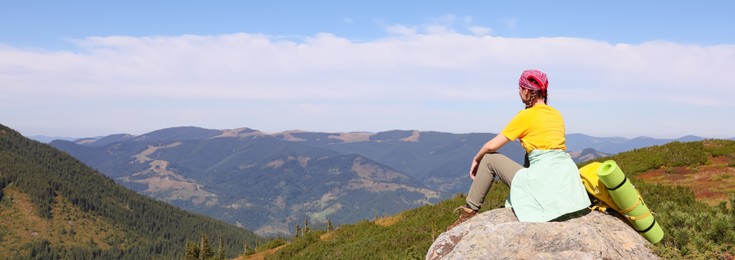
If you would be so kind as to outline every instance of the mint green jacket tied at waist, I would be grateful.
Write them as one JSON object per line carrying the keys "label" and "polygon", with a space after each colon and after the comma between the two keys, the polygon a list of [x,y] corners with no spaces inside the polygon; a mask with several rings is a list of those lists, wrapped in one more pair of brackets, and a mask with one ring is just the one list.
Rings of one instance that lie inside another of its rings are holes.
{"label": "mint green jacket tied at waist", "polygon": [[590,206],[591,203],[581,180],[578,169],[568,153],[561,150],[533,150],[529,155],[530,167],[519,170],[515,175],[511,183],[510,194],[506,202],[506,207],[512,207],[519,221],[526,222],[544,222],[552,220],[565,214],[581,210]]}

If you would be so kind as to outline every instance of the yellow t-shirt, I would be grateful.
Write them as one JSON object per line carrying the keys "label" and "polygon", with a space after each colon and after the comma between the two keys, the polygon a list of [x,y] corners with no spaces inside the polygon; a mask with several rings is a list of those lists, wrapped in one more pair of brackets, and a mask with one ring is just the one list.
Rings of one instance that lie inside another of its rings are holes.
{"label": "yellow t-shirt", "polygon": [[565,126],[560,112],[550,106],[543,104],[538,104],[533,107],[520,111],[500,133],[513,142],[517,137],[527,152],[534,150],[566,150],[565,141]]}

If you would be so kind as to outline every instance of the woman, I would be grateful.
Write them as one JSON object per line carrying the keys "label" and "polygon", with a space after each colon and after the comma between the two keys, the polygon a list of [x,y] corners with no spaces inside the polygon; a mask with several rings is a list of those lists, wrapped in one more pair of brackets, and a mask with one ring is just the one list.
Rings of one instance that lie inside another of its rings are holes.
{"label": "woman", "polygon": [[[484,144],[472,161],[469,175],[473,181],[466,200],[467,204],[459,208],[461,212],[459,219],[446,230],[448,230],[476,215],[496,177],[510,187],[510,194],[506,202],[506,207],[512,207],[519,221],[528,222],[542,222],[556,220],[561,220],[587,212],[590,201],[583,185],[576,165],[566,152],[564,123],[561,114],[553,108],[547,105],[548,97],[547,93],[548,81],[545,73],[537,70],[525,70],[519,79],[519,95],[526,107],[516,115],[500,134]],[[527,153],[527,169],[496,151],[509,142],[518,138]]]}

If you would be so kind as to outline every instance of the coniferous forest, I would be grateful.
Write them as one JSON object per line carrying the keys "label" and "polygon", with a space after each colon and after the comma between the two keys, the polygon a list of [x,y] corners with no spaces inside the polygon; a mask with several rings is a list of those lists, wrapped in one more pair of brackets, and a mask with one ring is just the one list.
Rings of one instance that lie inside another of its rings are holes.
{"label": "coniferous forest", "polygon": [[219,248],[215,253],[230,257],[239,256],[245,246],[254,247],[259,237],[247,230],[203,216],[193,214],[138,194],[114,183],[111,179],[86,166],[72,157],[45,144],[27,139],[17,132],[0,124],[0,226],[0,258],[72,259],[149,259],[154,258],[179,259],[184,257],[186,243],[199,243],[203,235],[223,244],[212,243],[213,248]]}

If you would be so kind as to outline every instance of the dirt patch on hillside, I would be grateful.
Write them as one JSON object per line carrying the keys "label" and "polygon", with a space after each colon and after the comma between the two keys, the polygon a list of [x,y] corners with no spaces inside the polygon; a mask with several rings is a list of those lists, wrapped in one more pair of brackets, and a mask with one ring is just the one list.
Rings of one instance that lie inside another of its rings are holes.
{"label": "dirt patch on hillside", "polygon": [[235,129],[230,129],[222,130],[222,132],[220,135],[212,137],[209,139],[220,138],[238,138],[252,136],[260,135],[264,135],[264,133],[259,131],[254,130],[247,128],[239,128]]}
{"label": "dirt patch on hillside", "polygon": [[240,257],[241,258],[236,258],[236,260],[246,260],[244,259],[251,260],[262,260],[266,258],[267,256],[275,254],[277,251],[286,246],[287,245],[283,245],[263,252],[253,254],[248,256],[244,258]]}
{"label": "dirt patch on hillside", "polygon": [[701,200],[711,205],[715,205],[723,201],[727,201],[729,194],[735,194],[735,168],[729,166],[731,158],[724,156],[712,158],[708,161],[712,164],[696,167],[663,167],[659,169],[647,171],[637,176],[640,179],[649,182],[670,185],[680,185],[688,187],[693,191],[697,199]]}
{"label": "dirt patch on hillside", "polygon": [[295,131],[289,131],[273,134],[273,136],[282,138],[283,139],[287,141],[296,141],[294,142],[303,141],[307,140],[293,136],[294,133],[306,133],[303,131],[293,130]]}
{"label": "dirt patch on hillside", "polygon": [[320,236],[320,240],[322,241],[326,241],[331,240],[334,236],[334,232],[327,232],[321,235]]}
{"label": "dirt patch on hillside", "polygon": [[150,155],[154,153],[160,149],[166,149],[176,147],[182,144],[182,142],[175,142],[173,143],[161,146],[156,146],[148,145],[147,149],[139,153],[140,154],[132,155],[131,157],[135,158],[137,163],[142,163],[153,160],[153,159],[149,157]]}
{"label": "dirt patch on hillside", "polygon": [[268,163],[265,166],[270,168],[277,169],[282,167],[285,162],[286,161],[282,160],[278,159],[280,160],[275,160]]}
{"label": "dirt patch on hillside", "polygon": [[[182,200],[191,201],[197,205],[204,203],[208,206],[216,205],[218,201],[216,194],[204,190],[202,186],[194,180],[181,175],[168,169],[169,162],[162,160],[153,160],[147,156],[156,151],[159,147],[150,146],[147,150],[135,156],[142,162],[150,161],[148,169],[117,179],[126,182],[143,184],[148,187],[142,192],[150,196],[167,201]],[[168,148],[177,146],[182,143],[178,142],[162,147]]]}
{"label": "dirt patch on hillside", "polygon": [[375,221],[375,224],[385,227],[390,226],[400,221],[402,217],[401,218],[401,214],[393,216],[385,217],[380,218]]}
{"label": "dirt patch on hillside", "polygon": [[418,142],[420,137],[420,132],[416,130],[414,130],[411,135],[412,136],[404,137],[406,138],[401,138],[400,141],[407,142]]}
{"label": "dirt patch on hillside", "polygon": [[331,135],[327,138],[340,140],[346,143],[359,142],[369,141],[371,136],[375,134],[367,132],[366,132],[352,132],[348,133],[342,133],[335,135]]}
{"label": "dirt patch on hillside", "polygon": [[709,164],[714,165],[729,165],[732,161],[734,159],[729,156],[719,156],[717,157],[713,157],[709,158]]}

